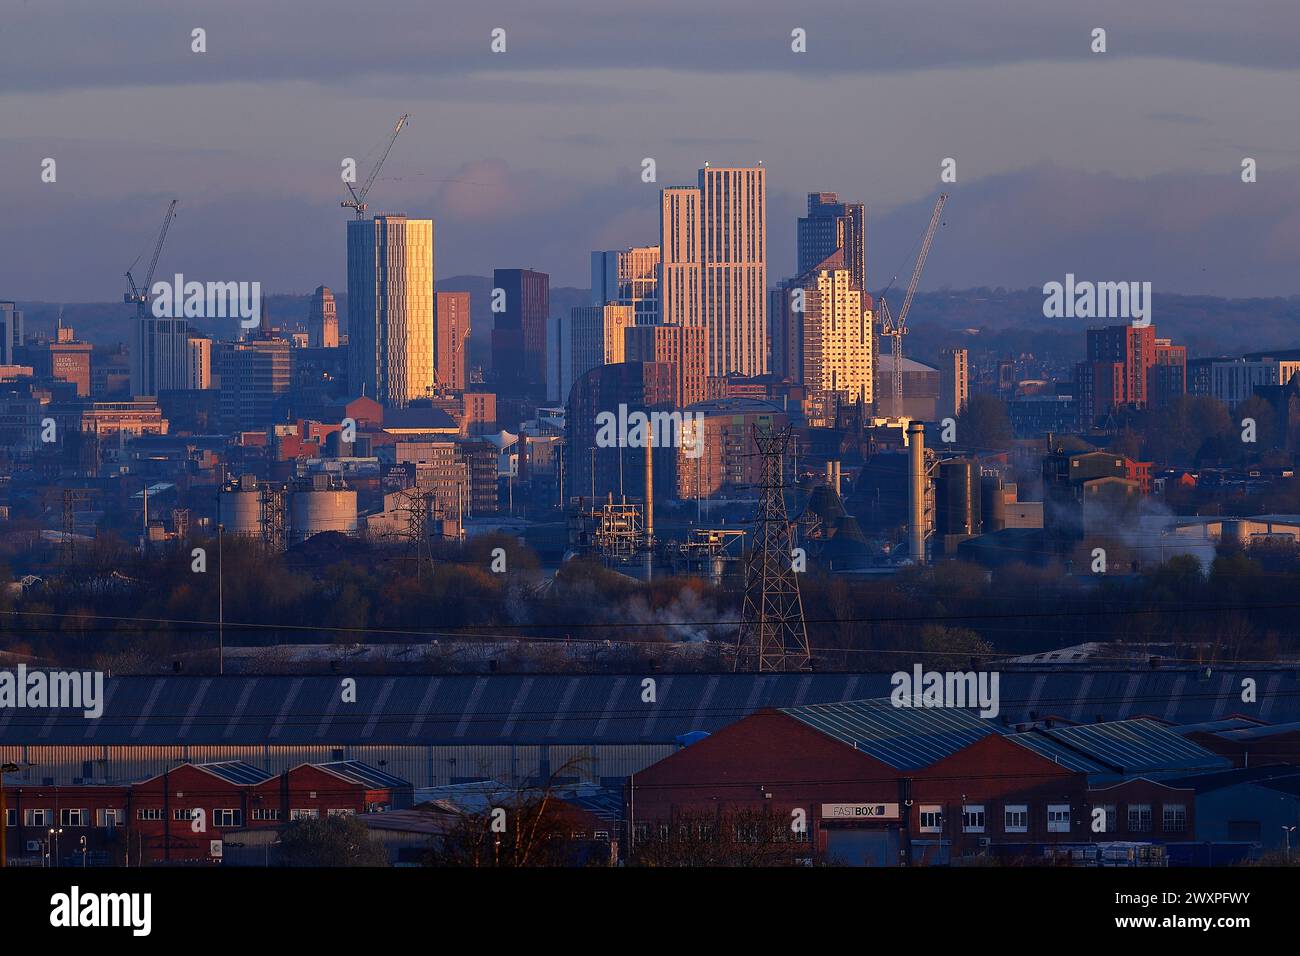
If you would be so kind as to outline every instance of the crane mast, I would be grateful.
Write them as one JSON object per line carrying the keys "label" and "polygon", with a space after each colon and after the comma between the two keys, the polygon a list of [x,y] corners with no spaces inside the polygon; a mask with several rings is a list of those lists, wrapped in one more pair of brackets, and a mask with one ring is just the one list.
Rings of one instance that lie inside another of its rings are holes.
{"label": "crane mast", "polygon": [[350,199],[344,200],[340,203],[341,207],[355,209],[355,219],[360,220],[364,219],[368,205],[366,201],[369,192],[376,180],[379,172],[387,158],[397,137],[406,124],[410,114],[403,114],[398,120],[382,154],[372,169],[365,183],[359,190],[354,188],[352,183],[344,181],[351,195]]}
{"label": "crane mast", "polygon": [[879,296],[881,319],[881,335],[891,339],[891,351],[893,362],[892,389],[892,412],[894,418],[901,418],[903,397],[902,376],[902,365],[903,355],[902,338],[907,332],[906,319],[940,220],[940,215],[949,195],[941,193],[936,200],[914,267],[902,305],[896,320],[892,315],[883,290]]}
{"label": "crane mast", "polygon": [[174,218],[178,200],[173,199],[169,205],[157,238],[146,277],[141,287],[137,287],[131,270],[135,264],[125,272],[130,291],[124,295],[124,303],[136,304],[138,317],[144,318],[146,314],[146,306],[148,302],[155,272],[169,228]]}

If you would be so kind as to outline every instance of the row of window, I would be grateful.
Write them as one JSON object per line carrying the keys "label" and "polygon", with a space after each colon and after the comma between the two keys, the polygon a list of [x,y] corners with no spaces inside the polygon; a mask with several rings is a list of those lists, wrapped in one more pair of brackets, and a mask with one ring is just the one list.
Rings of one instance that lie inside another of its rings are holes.
{"label": "row of window", "polygon": [[[91,812],[86,808],[60,808],[59,813],[59,825],[63,827],[90,827]],[[243,810],[231,808],[214,808],[211,813],[212,827],[238,827],[243,825]],[[46,827],[54,825],[54,811],[47,808],[28,808],[23,811],[23,825],[27,827]],[[120,808],[100,808],[95,811],[95,826],[109,828],[125,825],[125,811]],[[255,821],[278,821],[281,817],[280,808],[253,808],[250,818]],[[166,818],[162,807],[137,808],[136,819],[140,821],[161,821]],[[290,809],[289,820],[314,819],[321,815],[317,808]],[[196,818],[198,811],[192,807],[172,810],[172,821],[189,822]],[[17,827],[17,809],[7,807],[5,822],[6,827]],[[328,816],[343,816],[356,813],[352,808],[328,808]]]}
{"label": "row of window", "polygon": [[[1153,808],[1151,804],[1130,804],[1127,808],[1127,832],[1132,833],[1150,833],[1153,827]],[[985,833],[989,827],[985,805],[963,805],[961,812],[961,832],[966,833]],[[1006,805],[1003,809],[1003,833],[1027,833],[1029,829],[1029,809],[1027,805]],[[1187,810],[1185,804],[1166,804],[1161,807],[1161,822],[1163,832],[1180,833],[1187,831]],[[1047,809],[1047,832],[1068,833],[1071,828],[1071,809],[1069,804],[1048,804]],[[920,810],[920,833],[944,833],[943,807],[939,805],[921,805]],[[1104,812],[1104,829],[1095,832],[1118,833],[1116,805],[1107,805],[1101,808]]]}

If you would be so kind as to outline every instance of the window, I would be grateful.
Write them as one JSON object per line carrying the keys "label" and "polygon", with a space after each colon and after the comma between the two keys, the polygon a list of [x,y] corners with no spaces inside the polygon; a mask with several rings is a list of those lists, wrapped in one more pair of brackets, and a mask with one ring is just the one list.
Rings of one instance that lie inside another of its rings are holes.
{"label": "window", "polygon": [[118,808],[99,808],[96,813],[96,820],[97,826],[108,828],[122,826],[124,822],[123,817],[123,811]]}
{"label": "window", "polygon": [[921,805],[920,810],[920,832],[925,833],[942,833],[942,807],[938,805]]}
{"label": "window", "polygon": [[192,821],[198,817],[198,812],[192,808],[173,809],[173,821],[182,822]]}
{"label": "window", "polygon": [[213,825],[217,827],[237,827],[242,825],[242,813],[240,809],[226,808],[217,808],[213,810]]}
{"label": "window", "polygon": [[351,808],[329,808],[327,812],[329,817],[340,817],[344,816],[355,815],[355,810]]}
{"label": "window", "polygon": [[1128,830],[1133,833],[1143,833],[1150,832],[1152,828],[1152,807],[1148,804],[1136,804],[1128,806]]}
{"label": "window", "polygon": [[649,826],[646,824],[636,824],[634,828],[634,835],[636,840],[641,841],[645,841],[649,839]]}
{"label": "window", "polygon": [[1066,804],[1049,804],[1048,809],[1048,832],[1063,833],[1070,833],[1070,806]]}
{"label": "window", "polygon": [[163,810],[160,808],[140,808],[137,812],[137,819],[143,821],[161,821],[163,818]]}
{"label": "window", "polygon": [[1164,805],[1162,809],[1162,825],[1165,832],[1185,832],[1187,827],[1186,805]]}
{"label": "window", "polygon": [[62,808],[60,811],[60,825],[66,827],[82,827],[86,826],[89,818],[89,810],[80,808]]}
{"label": "window", "polygon": [[1094,807],[1094,811],[1100,808],[1103,812],[1103,821],[1102,829],[1095,832],[1109,833],[1113,833],[1117,832],[1117,809],[1116,805],[1104,805],[1100,807]]}
{"label": "window", "polygon": [[34,808],[36,809],[27,809],[24,813],[24,826],[37,827],[49,826],[52,821],[51,811],[47,809]]}
{"label": "window", "polygon": [[658,827],[658,839],[667,842],[670,838],[670,826],[667,824],[660,824]]}
{"label": "window", "polygon": [[5,815],[5,827],[12,827],[17,825],[17,810],[14,808],[6,808]]}
{"label": "window", "polygon": [[608,841],[610,838],[610,832],[607,830],[598,830],[593,833],[593,838],[598,841]]}
{"label": "window", "polygon": [[1027,805],[1007,805],[1004,809],[1004,828],[1006,833],[1026,833],[1028,829],[1028,810]]}
{"label": "window", "polygon": [[962,811],[962,828],[964,833],[983,833],[985,829],[985,811],[983,805],[964,805]]}
{"label": "window", "polygon": [[319,817],[319,810],[314,808],[301,808],[297,809],[291,809],[290,814],[290,820],[315,819]]}
{"label": "window", "polygon": [[280,812],[279,808],[254,808],[252,811],[252,820],[257,821],[271,821],[280,819]]}

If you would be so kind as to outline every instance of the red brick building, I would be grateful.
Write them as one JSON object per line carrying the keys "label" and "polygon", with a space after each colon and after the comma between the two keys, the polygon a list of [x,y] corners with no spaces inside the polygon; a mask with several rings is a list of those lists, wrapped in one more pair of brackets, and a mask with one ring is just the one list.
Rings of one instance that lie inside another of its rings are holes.
{"label": "red brick building", "polygon": [[47,859],[80,865],[81,838],[94,861],[129,865],[214,863],[221,859],[220,843],[227,832],[279,828],[296,819],[379,812],[410,807],[414,795],[409,783],[358,761],[339,761],[318,765],[304,764],[280,774],[270,774],[239,760],[207,764],[185,764],[138,782],[121,786],[5,786],[7,855],[10,862],[33,864]]}
{"label": "red brick building", "polygon": [[747,811],[770,814],[774,832],[783,831],[801,810],[807,832],[790,829],[792,842],[807,843],[813,860],[878,865],[939,862],[988,851],[999,844],[1022,846],[1087,841],[1087,775],[1063,767],[1004,736],[993,723],[962,709],[896,708],[884,699],[759,711],[635,774],[625,796],[634,854],[637,839],[672,838],[682,819]]}

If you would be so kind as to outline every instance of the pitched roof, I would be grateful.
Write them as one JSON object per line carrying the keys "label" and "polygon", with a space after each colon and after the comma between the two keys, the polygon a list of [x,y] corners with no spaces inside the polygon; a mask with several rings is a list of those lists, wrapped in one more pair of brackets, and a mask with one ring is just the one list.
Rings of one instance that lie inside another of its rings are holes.
{"label": "pitched roof", "polygon": [[1148,718],[1134,719],[1036,730],[1014,735],[1011,739],[1047,756],[1075,764],[1075,768],[1091,773],[1114,772],[1128,774],[1226,768],[1232,765],[1229,761],[1193,743],[1162,723]]}
{"label": "pitched roof", "polygon": [[930,765],[990,735],[1002,732],[996,725],[971,711],[954,708],[926,708],[896,707],[886,698],[784,708],[782,712],[897,769],[919,769]]}

